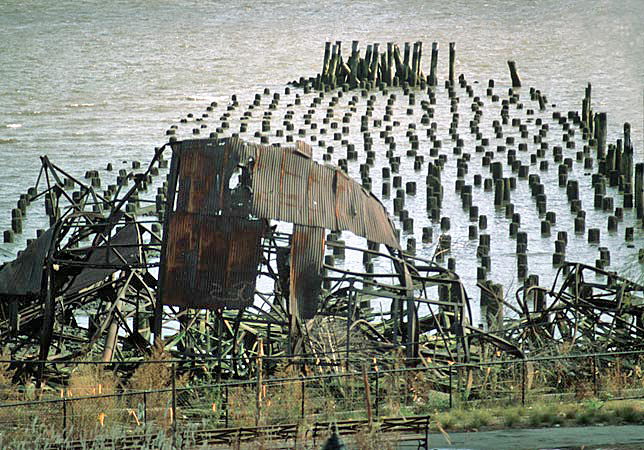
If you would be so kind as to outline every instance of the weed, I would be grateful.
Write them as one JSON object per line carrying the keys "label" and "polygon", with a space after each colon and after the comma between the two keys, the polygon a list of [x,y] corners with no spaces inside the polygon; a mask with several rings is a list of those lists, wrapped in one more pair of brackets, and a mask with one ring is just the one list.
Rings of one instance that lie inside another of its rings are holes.
{"label": "weed", "polygon": [[641,408],[638,404],[630,403],[619,405],[614,410],[615,415],[625,422],[628,423],[641,423],[644,418],[644,413]]}
{"label": "weed", "polygon": [[397,448],[396,442],[399,440],[397,434],[386,435],[378,431],[376,427],[369,429],[369,427],[364,427],[355,434],[353,438],[356,448],[363,450],[393,450]]}
{"label": "weed", "polygon": [[[168,353],[164,351],[163,345],[157,341],[153,347],[149,359],[153,361],[168,361],[159,363],[142,364],[137,367],[129,381],[129,388],[133,390],[155,390],[166,389],[172,385],[172,364],[170,361],[171,357]],[[145,417],[140,418],[147,424],[152,423],[156,423],[161,426],[168,427],[172,424],[171,410],[172,400],[172,392],[156,392],[147,394],[144,398],[136,396],[130,398],[130,408],[136,408],[141,411],[141,403],[145,403]],[[180,387],[186,384],[187,377],[180,377],[175,380],[175,386]]]}
{"label": "weed", "polygon": [[[121,401],[118,397],[110,395],[116,394],[119,385],[117,377],[110,371],[104,370],[102,366],[87,364],[80,364],[72,373],[69,378],[68,387],[61,394],[69,399],[68,403],[69,407],[68,424],[72,425],[76,436],[86,438],[93,437],[99,429],[109,423],[119,422],[123,418],[124,410],[120,405]],[[74,399],[80,397],[96,396],[111,396],[106,397],[85,399]]]}

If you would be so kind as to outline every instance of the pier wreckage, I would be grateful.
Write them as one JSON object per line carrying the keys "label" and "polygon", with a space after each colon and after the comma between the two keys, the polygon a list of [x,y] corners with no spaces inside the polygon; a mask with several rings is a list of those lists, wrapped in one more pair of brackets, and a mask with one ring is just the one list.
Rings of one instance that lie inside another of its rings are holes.
{"label": "pier wreckage", "polygon": [[[168,146],[159,149],[145,174],[130,175],[135,184],[127,192],[101,196],[94,187],[73,178],[43,156],[42,177],[48,184],[31,197],[31,202],[43,196],[53,226],[28,245],[27,249],[0,270],[2,318],[0,337],[16,358],[63,361],[100,355],[104,361],[142,357],[155,337],[163,340],[176,357],[212,357],[219,368],[226,366],[236,375],[244,375],[260,334],[268,343],[268,355],[303,355],[349,363],[351,353],[363,346],[365,352],[385,352],[402,345],[410,359],[425,356],[447,360],[468,359],[471,353],[464,335],[470,331],[471,315],[464,291],[456,275],[427,261],[410,258],[401,251],[394,227],[380,201],[338,168],[313,162],[310,147],[302,142],[291,148],[247,144],[236,138],[190,140],[173,143],[165,206],[158,210],[163,219],[163,234],[153,218],[131,212],[139,200],[137,194],[148,182]],[[369,258],[385,258],[392,264],[393,273],[356,273],[325,264],[325,246],[341,253],[352,250],[324,231],[348,230],[369,240],[368,249],[354,249]],[[270,220],[293,223],[292,234],[279,233]],[[377,315],[371,311],[370,299],[386,302],[387,310]],[[68,196],[65,186],[79,184],[81,195]],[[270,292],[261,292],[255,284],[258,278],[267,280]],[[518,351],[510,344],[489,334],[489,339]],[[441,291],[434,299],[426,295],[431,286]],[[179,329],[171,333],[163,328],[171,324]],[[338,349],[346,350],[347,359],[338,355]],[[423,304],[427,315],[418,317]]]}
{"label": "pier wreckage", "polygon": [[[370,192],[371,179],[362,172],[362,185],[348,177],[348,164],[358,160],[356,148],[346,138],[347,158],[330,165],[333,147],[328,147],[322,164],[315,161],[309,144],[260,145],[234,136],[222,138],[238,103],[235,95],[215,133],[204,139],[175,139],[176,125],[169,130],[170,142],[157,150],[147,168],[120,169],[115,183],[103,191],[97,171],[86,171],[85,180],[77,179],[44,156],[38,181],[19,201],[5,243],[21,230],[21,217],[30,203],[43,200],[50,223],[13,261],[0,266],[0,347],[18,361],[44,361],[48,364],[18,363],[17,376],[57,384],[76,361],[134,362],[144,360],[156,343],[183,362],[182,371],[204,370],[222,377],[248,378],[256,368],[255,357],[262,354],[273,368],[281,360],[300,365],[301,371],[361,369],[366,361],[377,361],[380,367],[399,364],[434,366],[555,354],[564,350],[577,353],[639,349],[644,335],[644,287],[602,268],[564,260],[563,249],[552,255],[557,275],[552,287],[542,287],[527,271],[527,263],[517,258],[519,278],[525,282],[513,298],[498,284],[478,276],[480,323],[474,323],[470,297],[455,272],[432,260],[423,259],[402,248],[394,224],[380,200]],[[438,223],[443,196],[441,143],[432,122],[436,98],[438,45],[432,45],[430,74],[426,77],[421,68],[422,44],[406,45],[403,58],[394,44],[379,56],[377,44],[362,59],[354,41],[349,61],[344,64],[339,43],[326,45],[322,74],[293,83],[307,93],[319,91],[302,120],[307,125],[325,93],[342,86],[327,108],[327,124],[342,93],[360,87],[364,98],[371,88],[401,87],[409,101],[405,116],[413,115],[414,87],[427,88],[428,100],[421,101],[422,115],[406,130],[415,172],[423,167],[415,123],[426,127],[431,160],[427,165],[427,214]],[[606,116],[590,111],[590,84],[583,102],[582,118],[574,112],[567,117],[582,130],[583,151],[575,156],[588,170],[593,168],[592,150],[596,150],[598,173],[593,175],[596,208],[612,212],[612,198],[606,198],[606,180],[623,190],[624,208],[635,206],[638,221],[644,216],[644,163],[635,165],[635,184],[631,186],[633,155],[629,124],[624,124],[624,140],[606,150]],[[482,162],[493,174],[485,180],[485,191],[494,191],[494,206],[515,213],[509,202],[511,180],[502,176],[502,165],[489,150]],[[388,148],[389,167],[383,166],[383,195],[390,193],[389,172],[398,173],[400,158],[393,157],[394,139],[390,133],[396,95],[390,94],[382,118],[372,120]],[[518,158],[515,149],[507,150],[508,166],[528,182],[540,216],[548,234],[550,225],[544,185]],[[582,212],[578,181],[566,178],[573,158],[563,160],[563,147],[552,147],[560,187],[565,187],[572,211]],[[452,116],[450,134],[459,156],[465,143],[457,132],[458,122],[454,44],[450,44],[447,90]],[[476,138],[476,152],[482,155],[488,143],[478,126],[483,102],[461,74],[457,82],[472,100],[470,131]],[[514,137],[502,134],[510,122],[509,104],[518,104],[519,95],[511,89],[493,126],[496,138],[513,145]],[[531,156],[545,174],[548,126],[539,119],[533,140],[539,148]],[[465,209],[472,205],[472,191],[463,184],[469,157],[458,158],[456,188]],[[376,156],[369,133],[371,109],[377,97],[370,96],[360,126],[368,161]],[[570,150],[575,136],[566,117],[555,111],[551,117],[566,130],[561,139]],[[247,132],[248,119],[263,97],[259,93],[239,121],[240,134]],[[435,260],[450,249],[450,235],[441,235],[435,247]],[[202,122],[191,134],[199,134],[216,102],[199,118],[182,119],[182,123]],[[538,102],[540,112],[547,108],[546,96],[531,88],[529,100]],[[341,123],[348,123],[359,99],[351,97]],[[490,235],[482,235],[477,255],[487,256]],[[486,91],[492,103],[500,101],[491,79]],[[525,140],[529,131],[519,118],[511,118]],[[576,234],[585,230],[584,215],[574,218]],[[293,111],[287,110],[283,123],[293,133]],[[402,199],[394,199],[394,211],[405,225],[402,212]],[[518,223],[513,217],[509,233],[524,247],[519,241]],[[510,66],[513,88],[521,85],[513,62]],[[437,389],[448,375],[436,368]],[[261,121],[262,130],[270,130],[270,111]],[[268,109],[274,109],[281,98],[276,92]],[[340,237],[342,230],[351,233],[349,245]],[[258,131],[255,137],[268,144],[268,137]],[[349,133],[345,125],[334,141]],[[298,92],[293,103],[304,107]],[[498,145],[497,152],[505,155],[505,145]],[[480,219],[477,208],[468,218]],[[559,237],[554,248],[566,245]],[[118,369],[133,370],[131,363]]]}
{"label": "pier wreckage", "polygon": [[[586,275],[599,269],[579,264],[566,264],[559,270],[563,281],[550,289],[530,285],[517,291],[516,303],[509,303],[493,283],[481,282],[484,330],[473,326],[468,296],[454,272],[402,252],[393,225],[380,201],[338,168],[313,162],[309,145],[302,143],[286,148],[245,143],[237,138],[176,141],[159,149],[145,173],[129,176],[135,183],[128,191],[104,197],[93,186],[74,179],[43,156],[41,177],[48,185],[34,192],[31,201],[43,196],[53,224],[0,271],[1,307],[0,339],[15,358],[66,362],[84,358],[102,358],[105,362],[142,359],[156,337],[177,357],[187,360],[207,357],[214,370],[240,377],[250,375],[259,337],[264,338],[267,356],[296,355],[317,359],[317,364],[342,367],[360,363],[361,358],[389,353],[402,348],[409,364],[463,362],[551,351],[555,342],[569,342],[588,350],[621,350],[636,347],[644,332],[641,286],[609,273],[606,283],[586,282]],[[133,214],[138,195],[165,161],[162,156],[168,147],[173,151],[164,203],[156,211],[163,220],[162,235],[155,218],[145,216],[145,207]],[[335,267],[324,247],[339,255],[348,251],[389,262],[393,271],[361,273]],[[348,230],[369,240],[367,248],[350,248],[325,231]],[[292,233],[279,232],[271,220],[292,223]],[[65,189],[72,183],[80,185],[80,195],[69,196]],[[42,376],[55,378],[54,365],[47,365]],[[503,318],[505,308],[512,317]]]}

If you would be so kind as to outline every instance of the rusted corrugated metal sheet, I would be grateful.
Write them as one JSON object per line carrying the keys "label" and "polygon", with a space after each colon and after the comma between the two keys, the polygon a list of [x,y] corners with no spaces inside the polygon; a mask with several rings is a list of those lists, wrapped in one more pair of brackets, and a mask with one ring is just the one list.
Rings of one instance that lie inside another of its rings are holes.
{"label": "rusted corrugated metal sheet", "polygon": [[280,203],[278,200],[281,190],[282,176],[283,152],[262,146],[250,146],[255,148],[256,152],[255,159],[255,164],[253,172],[253,213],[258,217],[271,218],[278,219],[280,215]]}
{"label": "rusted corrugated metal sheet", "polygon": [[228,187],[228,181],[239,163],[239,156],[237,152],[226,151],[227,142],[210,140],[191,140],[182,142],[178,154],[180,161],[178,168],[177,191],[177,210],[193,213],[214,212],[223,208],[230,200],[230,191]]}
{"label": "rusted corrugated metal sheet", "polygon": [[[312,164],[309,173],[307,207],[307,215],[306,219],[307,223],[330,229],[337,229],[337,224],[335,210],[335,206],[334,181],[335,171],[329,167],[316,164]],[[325,226],[328,224],[334,224],[334,226]]]}
{"label": "rusted corrugated metal sheet", "polygon": [[53,230],[54,229],[50,228],[28,246],[22,254],[13,261],[4,265],[0,271],[0,296],[34,296],[40,293],[42,282],[42,273],[47,253],[51,245]]}
{"label": "rusted corrugated metal sheet", "polygon": [[[93,265],[121,265],[126,268],[128,265],[140,262],[140,236],[137,224],[131,223],[121,228],[110,240],[110,249],[108,252],[107,243],[102,239],[95,242],[96,247],[90,251],[87,259],[87,263]],[[67,295],[72,294],[92,285],[97,282],[105,279],[117,269],[109,268],[104,269],[90,268],[85,268],[76,276],[69,287],[66,291]]]}
{"label": "rusted corrugated metal sheet", "polygon": [[194,308],[217,308],[221,307],[240,308],[252,304],[255,288],[255,284],[261,251],[260,241],[264,232],[265,222],[260,220],[250,220],[238,217],[210,216],[180,212],[170,214],[168,221],[169,236],[167,243],[162,291],[164,304],[176,305]]}
{"label": "rusted corrugated metal sheet", "polygon": [[251,157],[254,162],[251,172],[253,193],[251,211],[256,217],[280,220],[302,225],[316,226],[334,230],[348,230],[373,241],[399,248],[393,226],[383,206],[377,198],[337,168],[318,164],[311,159],[312,149],[306,143],[298,142],[295,147],[285,148],[245,143],[237,138],[217,140],[199,139],[174,143],[175,156],[182,157],[179,166],[177,210],[210,214],[225,210],[226,215],[246,215],[230,207],[231,192],[228,185],[231,176],[239,164],[246,165]]}
{"label": "rusted corrugated metal sheet", "polygon": [[[238,306],[252,300],[247,294],[251,277],[253,290],[260,249],[261,232],[246,219],[250,214],[259,219],[276,219],[302,226],[319,228],[314,232],[298,228],[294,241],[300,250],[291,252],[297,263],[293,270],[297,298],[307,298],[306,290],[314,288],[323,257],[323,229],[347,230],[376,242],[399,248],[393,226],[382,204],[371,194],[336,168],[318,164],[311,159],[312,148],[301,141],[291,148],[246,144],[236,138],[217,140],[200,139],[173,143],[173,165],[176,177],[177,201],[167,218],[165,260],[161,263],[163,303],[215,307],[219,305]],[[239,186],[231,190],[230,181],[235,171],[241,171]],[[244,261],[244,266],[230,266],[230,261]],[[240,217],[238,221],[224,222],[224,218]],[[202,248],[209,248],[215,255],[202,252]]]}
{"label": "rusted corrugated metal sheet", "polygon": [[313,318],[316,313],[320,296],[322,277],[321,273],[324,254],[324,228],[295,225],[291,239],[290,272],[290,303],[292,313],[297,307],[297,312],[300,318],[305,319]]}
{"label": "rusted corrugated metal sheet", "polygon": [[376,242],[383,243],[395,248],[399,248],[393,225],[383,205],[371,194],[337,168],[318,164],[309,158],[310,146],[299,142],[297,148],[282,148],[262,146],[255,146],[256,163],[253,172],[253,198],[252,213],[259,217],[281,220],[301,225],[316,226],[334,230],[347,230]]}

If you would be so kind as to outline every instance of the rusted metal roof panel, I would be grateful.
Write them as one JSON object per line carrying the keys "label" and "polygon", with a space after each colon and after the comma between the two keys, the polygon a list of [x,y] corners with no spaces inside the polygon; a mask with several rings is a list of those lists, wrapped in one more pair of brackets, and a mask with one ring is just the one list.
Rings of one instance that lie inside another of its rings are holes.
{"label": "rusted metal roof panel", "polygon": [[40,293],[42,281],[42,273],[47,253],[50,247],[53,233],[53,229],[50,228],[28,246],[21,255],[16,258],[15,260],[4,265],[0,271],[0,295],[13,296],[34,296]]}
{"label": "rusted metal roof panel", "polygon": [[[282,189],[280,199],[280,217],[275,218],[297,224],[303,224],[312,225],[308,223],[307,204],[307,197],[309,177],[309,171],[312,164],[310,159],[297,153],[291,149],[283,149],[283,169],[281,177],[281,185]],[[282,149],[274,148],[278,151],[282,151]]]}
{"label": "rusted metal roof panel", "polygon": [[179,151],[180,163],[178,167],[177,194],[177,210],[193,213],[215,213],[230,202],[230,191],[228,187],[228,181],[239,163],[239,156],[237,152],[226,151],[227,142],[211,140],[191,140],[182,142]]}
{"label": "rusted metal roof panel", "polygon": [[334,169],[329,167],[316,164],[312,164],[309,173],[307,208],[307,223],[330,229],[337,229],[335,213],[335,196],[333,188],[334,173]]}
{"label": "rusted metal roof panel", "polygon": [[[140,236],[137,224],[131,223],[121,228],[110,240],[109,244],[110,246],[109,251],[106,241],[102,239],[95,242],[96,247],[90,250],[87,259],[87,263],[94,266],[103,264],[108,265],[122,265],[123,267],[140,262]],[[85,268],[76,276],[67,290],[65,294],[72,294],[105,279],[117,269],[111,268],[99,269],[101,268]]]}
{"label": "rusted metal roof panel", "polygon": [[373,241],[380,242],[395,248],[400,248],[394,225],[381,202],[371,193],[363,189],[364,203],[364,216],[365,232],[364,236]]}
{"label": "rusted metal roof panel", "polygon": [[[399,248],[392,223],[383,205],[371,194],[337,168],[321,165],[311,160],[312,148],[304,142],[298,142],[295,147],[285,148],[245,143],[237,138],[217,140],[204,139],[184,141],[173,145],[180,159],[177,210],[210,214],[223,210],[223,214],[245,216],[244,212],[235,210],[235,205],[230,205],[231,192],[228,186],[231,176],[238,165],[248,166],[251,177],[252,195],[250,211],[255,217],[287,221],[296,224],[321,227],[334,230],[347,230],[376,242],[384,243],[395,248]],[[248,163],[252,157],[252,168]]]}
{"label": "rusted metal roof panel", "polygon": [[296,304],[299,315],[303,320],[313,318],[316,313],[320,296],[322,277],[321,273],[324,254],[324,228],[299,225],[295,225],[291,240],[290,273],[290,289],[291,305]]}
{"label": "rusted metal roof panel", "polygon": [[255,146],[256,151],[255,164],[253,172],[253,201],[252,210],[253,214],[259,217],[278,219],[280,215],[280,203],[279,198],[281,191],[283,157],[284,153],[280,150],[275,151],[263,146]]}
{"label": "rusted metal roof panel", "polygon": [[336,173],[336,195],[335,208],[337,224],[336,229],[341,229],[350,230],[356,234],[361,236],[365,235],[364,219],[363,214],[363,207],[358,189],[360,187],[342,172],[338,170]]}
{"label": "rusted metal roof panel", "polygon": [[175,305],[193,308],[240,308],[252,304],[261,250],[260,242],[265,228],[265,222],[260,220],[250,220],[238,217],[216,216],[209,216],[180,212],[169,214],[168,223],[168,239],[165,259],[162,292],[164,304]]}

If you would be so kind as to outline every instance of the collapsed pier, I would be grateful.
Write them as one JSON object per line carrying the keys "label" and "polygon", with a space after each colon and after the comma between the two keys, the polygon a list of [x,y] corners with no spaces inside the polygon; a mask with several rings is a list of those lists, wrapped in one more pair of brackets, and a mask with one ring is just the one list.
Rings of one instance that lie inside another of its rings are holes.
{"label": "collapsed pier", "polygon": [[[478,83],[456,75],[454,43],[449,45],[449,70],[443,84],[437,72],[438,44],[432,45],[429,75],[422,70],[422,44],[389,45],[381,54],[379,45],[369,45],[363,58],[355,41],[346,62],[339,43],[327,43],[321,73],[273,93],[267,89],[251,97],[246,108],[235,94],[226,104],[211,103],[201,115],[189,114],[167,130],[168,144],[156,150],[148,167],[133,161],[130,170],[89,170],[84,179],[71,175],[43,156],[41,176],[12,210],[12,229],[3,231],[8,244],[22,236],[28,210],[41,201],[50,222],[14,261],[0,267],[0,342],[16,361],[57,361],[61,364],[16,364],[22,380],[32,377],[57,385],[77,358],[117,362],[142,360],[157,340],[191,372],[191,361],[205,358],[208,369],[222,377],[250,377],[260,347],[267,357],[295,360],[304,370],[337,371],[357,368],[374,357],[383,362],[402,351],[406,364],[443,364],[557,353],[563,345],[576,352],[630,350],[642,348],[643,285],[611,271],[617,251],[637,253],[644,209],[644,164],[635,161],[629,123],[614,143],[608,141],[607,114],[593,112],[590,84],[585,90],[580,111],[557,112],[540,89],[522,88],[515,63],[509,62],[510,81]],[[547,242],[553,282],[545,284],[529,269]],[[495,264],[512,273],[514,292],[499,277]],[[436,370],[436,386],[446,385],[446,373]],[[581,261],[576,254],[583,246],[589,249]],[[104,191],[100,175],[111,180]]]}

